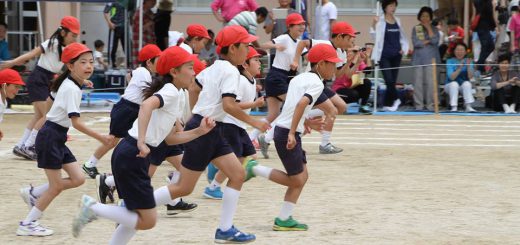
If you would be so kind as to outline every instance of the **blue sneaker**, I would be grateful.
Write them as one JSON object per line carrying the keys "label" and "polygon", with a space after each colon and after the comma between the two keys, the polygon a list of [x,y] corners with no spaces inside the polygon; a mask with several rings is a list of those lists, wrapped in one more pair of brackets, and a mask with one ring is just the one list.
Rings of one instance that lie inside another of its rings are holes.
{"label": "blue sneaker", "polygon": [[208,163],[210,164],[207,167],[207,177],[208,183],[211,183],[215,177],[216,173],[218,172],[218,168],[216,168],[212,163]]}
{"label": "blue sneaker", "polygon": [[204,192],[203,195],[205,197],[210,199],[221,200],[223,195],[223,192],[222,192],[220,187],[217,187],[213,190],[212,190],[208,187],[206,187]]}
{"label": "blue sneaker", "polygon": [[219,229],[217,229],[215,235],[215,243],[232,243],[236,244],[247,243],[255,241],[256,237],[252,234],[244,233],[240,231],[233,226],[228,230],[226,231],[222,231]]}

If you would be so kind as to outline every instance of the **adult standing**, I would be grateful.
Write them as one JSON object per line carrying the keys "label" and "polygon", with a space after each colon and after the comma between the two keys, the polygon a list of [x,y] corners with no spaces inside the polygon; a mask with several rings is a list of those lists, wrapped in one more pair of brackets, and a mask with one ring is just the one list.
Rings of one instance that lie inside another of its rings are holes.
{"label": "adult standing", "polygon": [[483,74],[485,71],[485,67],[484,65],[488,56],[495,50],[495,46],[492,34],[497,27],[497,21],[494,9],[495,9],[493,0],[475,0],[474,3],[475,11],[476,15],[480,16],[478,23],[475,30],[477,33],[481,46],[481,51],[479,57],[477,61],[477,69]]}
{"label": "adult standing", "polygon": [[158,46],[162,51],[168,47],[168,32],[170,28],[171,20],[171,15],[173,11],[173,0],[160,0],[157,7],[157,12],[154,17],[155,26],[154,24],[157,47]]}
{"label": "adult standing", "polygon": [[216,19],[221,22],[225,25],[236,15],[243,11],[255,11],[259,7],[255,0],[214,0],[211,4],[211,8]]}
{"label": "adult standing", "polygon": [[113,68],[116,68],[116,55],[119,41],[121,41],[121,45],[124,51],[125,47],[125,33],[124,29],[125,23],[125,18],[124,13],[125,9],[123,5],[118,2],[111,3],[107,3],[104,10],[104,17],[108,25],[109,29],[108,51],[110,60],[109,62],[111,63]]}
{"label": "adult standing", "polygon": [[331,27],[337,19],[337,9],[335,5],[331,1],[327,0],[322,0],[322,4],[316,6],[315,17],[315,27],[313,28],[314,32],[314,39],[323,40],[330,40],[330,31]]}
{"label": "adult standing", "polygon": [[6,37],[7,35],[7,28],[8,28],[7,24],[3,23],[0,23],[0,62],[2,61],[11,59],[11,56],[8,49],[8,45]]}
{"label": "adult standing", "polygon": [[386,86],[386,90],[383,110],[388,111],[396,111],[401,103],[397,95],[396,82],[402,57],[402,56],[408,54],[409,44],[399,18],[394,15],[398,4],[397,0],[382,0],[382,7],[384,15],[374,18],[370,32],[375,40],[375,46],[372,54],[372,58],[375,62],[380,64],[385,82]]}
{"label": "adult standing", "polygon": [[132,25],[133,35],[132,54],[134,67],[137,67],[138,63],[138,59],[137,59],[140,48],[139,45],[139,31],[143,32],[142,33],[142,45],[144,46],[147,44],[154,44],[156,43],[154,23],[153,18],[154,20],[154,14],[151,10],[156,4],[156,0],[143,0],[143,21],[142,30],[139,30],[139,23],[140,15],[139,11],[136,11],[133,18],[133,27]]}

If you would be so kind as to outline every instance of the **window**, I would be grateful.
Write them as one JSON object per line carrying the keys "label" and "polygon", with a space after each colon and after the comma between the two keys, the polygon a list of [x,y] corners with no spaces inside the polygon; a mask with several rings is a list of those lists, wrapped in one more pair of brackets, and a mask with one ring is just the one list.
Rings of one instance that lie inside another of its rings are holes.
{"label": "window", "polygon": [[[376,13],[377,4],[378,0],[367,0],[363,1],[357,0],[332,0],[337,7],[340,12],[357,13],[367,14],[368,13]],[[437,4],[435,0],[399,0],[398,3],[397,13],[412,14],[416,14],[422,6],[430,6],[434,9]]]}
{"label": "window", "polygon": [[210,6],[213,0],[176,0],[175,3],[175,7],[177,11],[184,12],[211,12],[211,10]]}

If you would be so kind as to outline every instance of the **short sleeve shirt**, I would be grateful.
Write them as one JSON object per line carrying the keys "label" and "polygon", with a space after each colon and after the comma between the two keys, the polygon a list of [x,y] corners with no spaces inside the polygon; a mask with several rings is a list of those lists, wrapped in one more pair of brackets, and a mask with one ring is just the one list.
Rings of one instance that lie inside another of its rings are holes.
{"label": "short sleeve shirt", "polygon": [[[236,101],[239,102],[254,102],[256,97],[256,81],[254,78],[251,80],[241,74],[240,78],[240,82],[238,87]],[[223,122],[233,124],[244,129],[247,129],[247,125],[243,122],[230,115],[228,115],[224,118]],[[250,114],[251,108],[242,110],[247,114]]]}
{"label": "short sleeve shirt", "polygon": [[291,70],[290,69],[290,65],[294,58],[296,51],[297,46],[300,39],[294,39],[288,34],[284,34],[279,36],[271,41],[275,44],[280,44],[285,47],[285,51],[280,51],[276,50],[276,54],[273,63],[273,67],[287,71]]}
{"label": "short sleeve shirt", "polygon": [[109,14],[111,22],[115,24],[117,26],[124,26],[124,11],[125,11],[124,7],[119,3],[115,2],[113,3],[108,3],[105,5],[104,12]]}
{"label": "short sleeve shirt", "polygon": [[93,52],[94,60],[94,69],[97,70],[104,70],[104,66],[99,62],[99,59],[103,60],[103,54],[100,52],[96,50]]}
{"label": "short sleeve shirt", "polygon": [[70,118],[73,117],[80,117],[80,106],[81,102],[82,94],[79,83],[77,83],[70,77],[69,77],[63,81],[63,82],[55,95],[53,104],[46,116],[49,121],[53,122],[62,126],[68,129],[72,124]]}
{"label": "short sleeve shirt", "polygon": [[50,39],[42,43],[40,46],[43,52],[40,56],[37,65],[51,72],[55,73],[59,73],[64,65],[61,61],[58,50],[58,40],[53,40],[52,46],[48,47],[50,40]]}
{"label": "short sleeve shirt", "polygon": [[122,97],[129,101],[140,105],[143,100],[143,90],[149,87],[152,81],[151,73],[144,67],[140,67],[132,71],[132,77]]}

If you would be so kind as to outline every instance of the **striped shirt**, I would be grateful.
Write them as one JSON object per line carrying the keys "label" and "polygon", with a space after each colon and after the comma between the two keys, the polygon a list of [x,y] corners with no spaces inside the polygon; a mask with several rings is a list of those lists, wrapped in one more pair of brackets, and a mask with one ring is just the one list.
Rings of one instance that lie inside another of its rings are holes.
{"label": "striped shirt", "polygon": [[228,26],[233,25],[239,25],[243,27],[247,30],[249,34],[254,35],[256,35],[257,25],[258,27],[256,12],[243,11],[239,14],[232,18],[234,19],[229,21]]}

